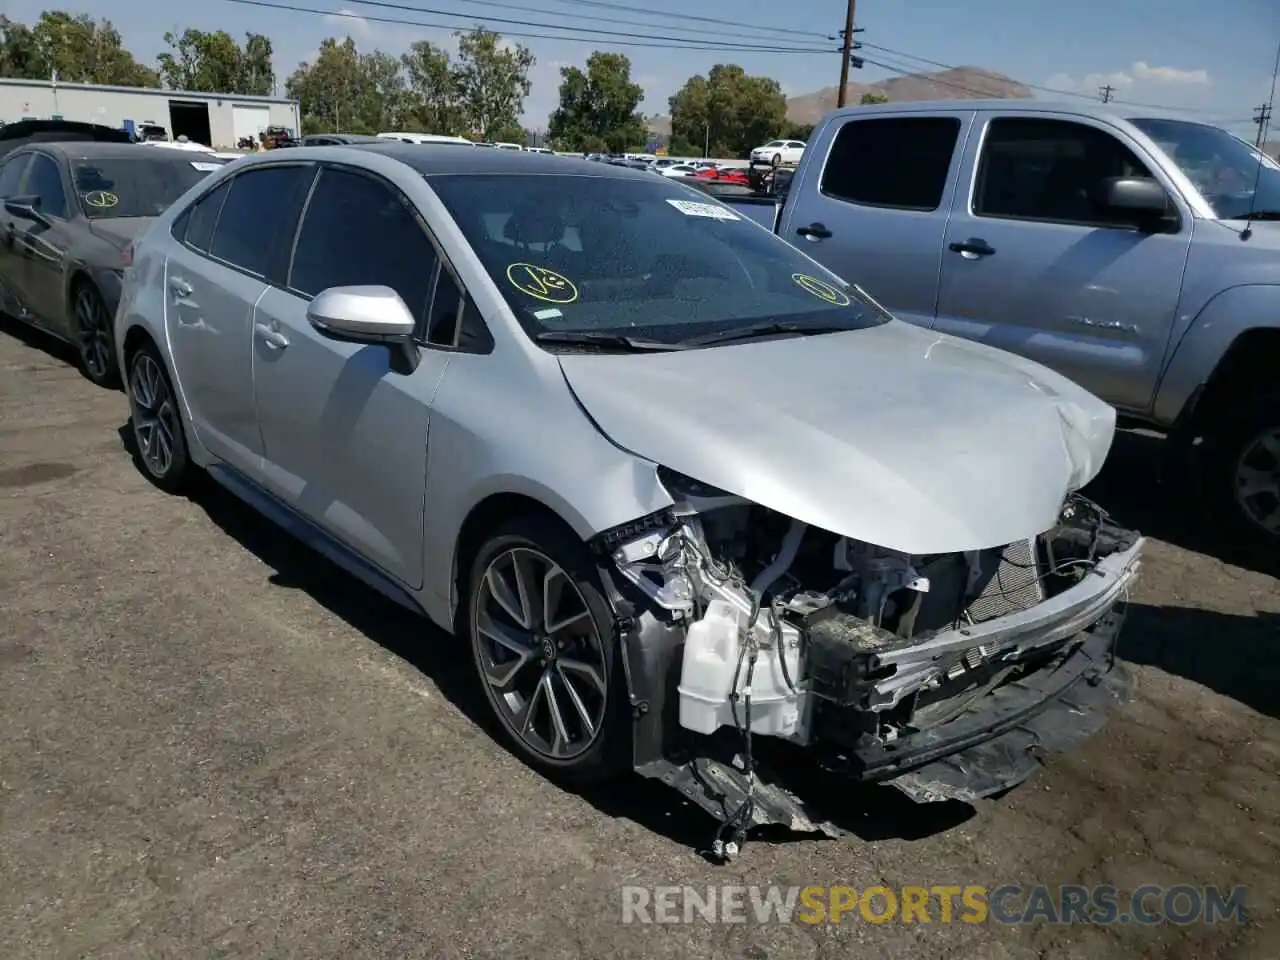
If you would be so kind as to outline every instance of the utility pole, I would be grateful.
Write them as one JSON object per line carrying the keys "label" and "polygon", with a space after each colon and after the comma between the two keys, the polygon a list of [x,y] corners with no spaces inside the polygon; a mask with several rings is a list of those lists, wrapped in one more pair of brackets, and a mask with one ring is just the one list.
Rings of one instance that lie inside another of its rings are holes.
{"label": "utility pole", "polygon": [[1253,121],[1258,128],[1258,133],[1255,141],[1255,145],[1258,149],[1262,149],[1265,142],[1272,113],[1270,104],[1262,104],[1255,108],[1254,113]]}
{"label": "utility pole", "polygon": [[1099,92],[1102,103],[1109,103],[1114,89],[1113,85],[1108,84],[1099,88]]}
{"label": "utility pole", "polygon": [[856,5],[856,0],[848,0],[845,25],[843,33],[843,48],[841,62],[840,80],[838,90],[837,107],[844,107],[846,103],[846,88],[848,80],[852,52],[855,47],[853,42]]}

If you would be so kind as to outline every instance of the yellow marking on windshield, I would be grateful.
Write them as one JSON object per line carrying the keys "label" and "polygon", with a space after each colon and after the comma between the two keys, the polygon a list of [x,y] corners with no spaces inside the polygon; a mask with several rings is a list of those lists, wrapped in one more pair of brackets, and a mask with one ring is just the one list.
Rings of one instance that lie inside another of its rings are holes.
{"label": "yellow marking on windshield", "polygon": [[549,303],[566,304],[574,302],[579,296],[576,286],[567,278],[549,269],[523,262],[516,262],[508,266],[506,273],[508,280],[519,290],[529,296]]}
{"label": "yellow marking on windshield", "polygon": [[793,281],[802,288],[814,296],[834,305],[841,306],[848,306],[851,302],[851,298],[841,290],[831,284],[812,276],[797,273],[792,275]]}
{"label": "yellow marking on windshield", "polygon": [[117,195],[108,191],[97,190],[88,192],[83,195],[84,202],[90,207],[104,209],[113,207],[119,204],[119,199]]}

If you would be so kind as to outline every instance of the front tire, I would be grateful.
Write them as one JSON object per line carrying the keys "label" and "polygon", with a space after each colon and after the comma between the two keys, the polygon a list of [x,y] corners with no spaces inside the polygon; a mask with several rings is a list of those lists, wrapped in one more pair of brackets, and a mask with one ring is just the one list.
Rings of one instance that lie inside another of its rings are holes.
{"label": "front tire", "polygon": [[72,297],[72,318],[81,368],[87,378],[100,387],[112,389],[119,387],[121,379],[113,341],[112,318],[100,293],[90,282],[77,282]]}
{"label": "front tire", "polygon": [[151,482],[167,492],[177,493],[187,480],[192,470],[177,398],[163,361],[154,345],[146,342],[129,357],[128,390],[131,416],[130,423],[138,465]]}
{"label": "front tire", "polygon": [[467,636],[478,681],[509,745],[524,761],[548,774],[578,781],[600,780],[630,768],[629,710],[614,626],[590,553],[572,532],[545,518],[521,517],[505,523],[485,540],[470,564],[460,626]]}
{"label": "front tire", "polygon": [[1269,391],[1241,398],[1229,404],[1230,413],[1222,416],[1220,429],[1207,438],[1202,451],[1202,463],[1205,491],[1216,508],[1214,512],[1226,524],[1231,539],[1274,557],[1280,546],[1280,391]]}
{"label": "front tire", "polygon": [[782,159],[781,154],[774,154],[771,161],[771,165],[775,168],[781,165]]}

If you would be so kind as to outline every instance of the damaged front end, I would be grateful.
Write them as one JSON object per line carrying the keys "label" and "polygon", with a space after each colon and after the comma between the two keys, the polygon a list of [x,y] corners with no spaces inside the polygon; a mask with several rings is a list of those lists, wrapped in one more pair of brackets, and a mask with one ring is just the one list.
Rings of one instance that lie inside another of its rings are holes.
{"label": "damaged front end", "polygon": [[751,826],[778,822],[793,829],[839,833],[830,823],[818,822],[799,799],[763,772],[753,753],[753,737],[766,736],[804,751],[856,781],[888,783],[919,801],[986,797],[1019,783],[1036,769],[1041,755],[1066,749],[1102,726],[1107,705],[1127,697],[1128,677],[1113,657],[1125,599],[1140,564],[1143,541],[1081,495],[1069,496],[1053,529],[997,548],[914,557],[823,531],[662,468],[659,473],[676,506],[595,537],[601,571],[617,615],[634,717],[634,769],[664,781],[722,821],[719,851],[731,856]]}

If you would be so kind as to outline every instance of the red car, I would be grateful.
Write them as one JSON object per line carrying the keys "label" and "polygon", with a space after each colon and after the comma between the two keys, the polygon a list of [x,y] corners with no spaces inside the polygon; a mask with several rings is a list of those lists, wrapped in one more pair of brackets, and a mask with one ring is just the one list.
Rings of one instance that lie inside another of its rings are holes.
{"label": "red car", "polygon": [[716,178],[718,182],[722,182],[745,185],[749,183],[748,171],[743,168],[722,168],[717,171]]}

